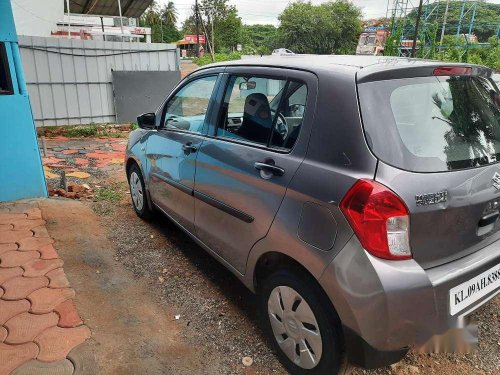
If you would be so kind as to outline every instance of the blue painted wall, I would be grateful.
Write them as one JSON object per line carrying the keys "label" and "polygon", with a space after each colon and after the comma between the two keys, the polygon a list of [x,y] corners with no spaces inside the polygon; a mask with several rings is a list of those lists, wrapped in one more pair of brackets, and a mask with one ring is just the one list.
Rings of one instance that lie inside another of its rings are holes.
{"label": "blue painted wall", "polygon": [[47,191],[31,108],[22,68],[10,0],[0,0],[0,43],[4,43],[13,87],[13,95],[0,95],[0,201],[10,201],[24,198],[47,197]]}

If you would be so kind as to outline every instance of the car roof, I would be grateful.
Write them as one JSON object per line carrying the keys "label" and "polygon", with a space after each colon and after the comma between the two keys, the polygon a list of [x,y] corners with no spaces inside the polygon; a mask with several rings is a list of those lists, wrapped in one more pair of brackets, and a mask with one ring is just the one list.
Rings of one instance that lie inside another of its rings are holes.
{"label": "car roof", "polygon": [[229,61],[207,65],[207,67],[254,66],[259,66],[289,68],[304,70],[318,74],[349,74],[354,75],[358,74],[358,78],[364,78],[368,80],[378,79],[399,78],[394,75],[394,71],[403,76],[422,76],[429,75],[428,72],[439,66],[472,66],[476,67],[474,74],[478,74],[491,76],[491,70],[487,68],[470,64],[444,62],[440,61],[419,59],[413,59],[401,57],[354,55],[308,55],[294,54],[296,55],[277,56],[275,55]]}

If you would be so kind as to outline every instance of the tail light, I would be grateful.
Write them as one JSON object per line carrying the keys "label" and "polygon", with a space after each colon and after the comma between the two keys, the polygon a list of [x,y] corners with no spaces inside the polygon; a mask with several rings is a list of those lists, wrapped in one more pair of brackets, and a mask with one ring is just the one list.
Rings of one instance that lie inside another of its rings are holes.
{"label": "tail light", "polygon": [[340,208],[348,220],[365,250],[377,257],[394,260],[411,259],[411,252],[409,242],[409,212],[402,199],[385,186],[374,181],[362,179],[356,182],[340,203]]}

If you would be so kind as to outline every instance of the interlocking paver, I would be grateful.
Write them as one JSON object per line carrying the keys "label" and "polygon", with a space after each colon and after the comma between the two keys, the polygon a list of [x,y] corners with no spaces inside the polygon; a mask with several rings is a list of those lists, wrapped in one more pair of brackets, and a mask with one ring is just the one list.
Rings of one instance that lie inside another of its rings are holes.
{"label": "interlocking paver", "polygon": [[[7,231],[9,231],[13,229],[15,227],[11,224],[0,224],[0,232]],[[0,235],[1,237],[1,233]]]}
{"label": "interlocking paver", "polygon": [[39,345],[40,349],[37,359],[41,361],[56,361],[64,359],[72,349],[82,343],[88,338],[90,337],[90,330],[85,326],[82,326],[74,328],[69,328],[53,327],[48,329],[43,332],[34,340]]}
{"label": "interlocking paver", "polygon": [[53,312],[47,314],[37,315],[26,312],[13,317],[4,324],[9,332],[5,342],[9,344],[18,344],[30,342],[34,340],[36,336],[37,336],[45,330],[58,324],[59,316]]}
{"label": "interlocking paver", "polygon": [[63,269],[62,268],[58,268],[46,274],[46,277],[48,277],[50,282],[49,283],[49,287],[52,288],[66,288],[70,286],[70,284]]}
{"label": "interlocking paver", "polygon": [[22,275],[24,271],[23,269],[19,267],[14,267],[16,268],[0,268],[0,285],[1,285],[6,281],[15,277],[20,276]]}
{"label": "interlocking paver", "polygon": [[34,237],[39,238],[50,238],[50,236],[45,226],[39,226],[32,229],[32,230],[34,234]]}
{"label": "interlocking paver", "polygon": [[9,224],[13,221],[16,220],[27,218],[27,215],[25,214],[18,214],[4,213],[0,213],[0,224]]}
{"label": "interlocking paver", "polygon": [[39,251],[41,255],[41,259],[55,259],[59,258],[59,257],[55,249],[52,244],[48,244],[41,247],[37,250]]}
{"label": "interlocking paver", "polygon": [[38,208],[31,208],[30,210],[26,211],[26,213],[28,217],[28,219],[35,220],[39,219],[43,219],[42,216],[41,210]]}
{"label": "interlocking paver", "polygon": [[15,231],[11,230],[9,231],[5,231],[1,232],[0,237],[0,243],[4,244],[9,243],[17,243],[21,240],[25,238],[28,238],[33,236],[33,232],[29,230]]}
{"label": "interlocking paver", "polygon": [[0,325],[3,325],[7,321],[13,317],[29,310],[30,309],[30,305],[29,301],[24,299],[25,300],[12,301],[0,300]]}
{"label": "interlocking paver", "polygon": [[48,278],[44,277],[31,278],[21,277],[16,277],[9,280],[2,284],[2,288],[3,288],[5,292],[1,299],[8,300],[16,300],[23,299],[30,295],[37,290],[38,290],[47,286],[49,282]]}
{"label": "interlocking paver", "polygon": [[24,219],[20,220],[16,220],[11,223],[13,225],[13,229],[16,231],[23,230],[32,230],[32,229],[46,224],[45,220],[37,219],[33,220],[27,219]]}
{"label": "interlocking paver", "polygon": [[35,343],[31,343],[16,345],[8,345],[0,342],[0,374],[9,374],[15,369],[24,363],[28,361],[36,358],[39,352],[39,348]]}
{"label": "interlocking paver", "polygon": [[54,240],[50,238],[44,238],[32,237],[30,238],[26,238],[19,241],[18,242],[20,251],[25,251],[38,250],[39,248],[48,244],[53,244]]}
{"label": "interlocking paver", "polygon": [[11,375],[72,375],[74,372],[74,366],[70,360],[66,359],[65,360],[54,362],[43,362],[35,360],[28,362],[17,369]]}
{"label": "interlocking paver", "polygon": [[38,259],[40,257],[40,253],[36,251],[27,251],[23,252],[17,251],[10,251],[5,253],[0,256],[0,267],[5,268],[10,268],[24,265],[25,264],[34,259]]}
{"label": "interlocking paver", "polygon": [[66,300],[73,298],[75,295],[74,289],[68,288],[56,289],[46,288],[36,290],[27,297],[31,302],[31,312],[38,314],[47,313],[52,311],[58,305]]}
{"label": "interlocking paver", "polygon": [[59,316],[59,321],[57,325],[64,328],[72,328],[83,324],[79,314],[78,313],[73,299],[67,300],[55,307],[54,310]]}
{"label": "interlocking paver", "polygon": [[1,255],[6,252],[9,251],[17,250],[18,246],[16,243],[8,243],[6,244],[0,244],[0,255]]}
{"label": "interlocking paver", "polygon": [[55,269],[59,268],[63,266],[63,261],[60,259],[45,260],[43,259],[35,259],[24,264],[22,267],[25,271],[23,275],[25,277],[37,277],[46,275],[49,272]]}
{"label": "interlocking paver", "polygon": [[7,337],[8,333],[7,329],[1,326],[0,327],[0,343],[4,342],[5,338]]}
{"label": "interlocking paver", "polygon": [[92,346],[88,340],[86,342],[78,346],[72,350],[66,357],[73,363],[75,370],[74,375],[94,375],[99,373],[99,370],[97,364],[94,346]]}

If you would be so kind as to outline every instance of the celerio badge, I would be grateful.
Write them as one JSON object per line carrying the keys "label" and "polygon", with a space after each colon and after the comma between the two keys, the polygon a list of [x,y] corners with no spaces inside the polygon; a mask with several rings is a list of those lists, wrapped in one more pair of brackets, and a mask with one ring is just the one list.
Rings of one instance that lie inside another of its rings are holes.
{"label": "celerio badge", "polygon": [[[448,196],[448,192],[446,191],[441,191],[441,192],[416,195],[415,197],[416,203],[417,206],[421,206],[437,204],[447,202]],[[500,179],[500,174],[499,177]]]}
{"label": "celerio badge", "polygon": [[492,178],[493,184],[493,186],[498,190],[500,190],[500,175],[497,171]]}

